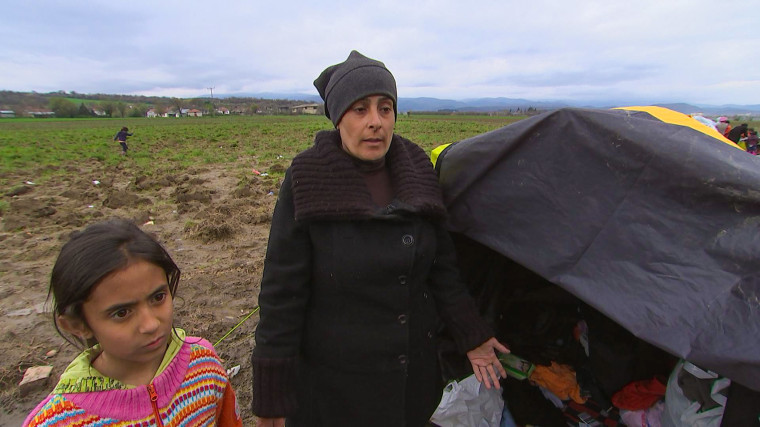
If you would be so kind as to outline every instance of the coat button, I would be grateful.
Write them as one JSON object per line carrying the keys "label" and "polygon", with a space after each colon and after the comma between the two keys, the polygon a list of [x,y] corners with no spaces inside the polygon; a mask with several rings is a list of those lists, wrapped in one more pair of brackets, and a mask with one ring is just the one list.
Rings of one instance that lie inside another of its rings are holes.
{"label": "coat button", "polygon": [[404,246],[409,246],[413,245],[414,241],[414,237],[408,234],[402,237],[402,242]]}
{"label": "coat button", "polygon": [[428,331],[427,336],[430,339],[434,338],[433,337],[433,333],[432,331]]}
{"label": "coat button", "polygon": [[402,314],[398,316],[398,322],[403,325],[404,324],[406,324],[407,320],[407,315],[403,314]]}
{"label": "coat button", "polygon": [[402,354],[398,356],[398,360],[401,365],[405,365],[407,362],[407,356]]}
{"label": "coat button", "polygon": [[428,299],[429,296],[427,292],[423,292],[423,297],[426,299]]}
{"label": "coat button", "polygon": [[402,275],[398,277],[399,283],[402,285],[406,285],[407,281],[407,276],[403,275]]}

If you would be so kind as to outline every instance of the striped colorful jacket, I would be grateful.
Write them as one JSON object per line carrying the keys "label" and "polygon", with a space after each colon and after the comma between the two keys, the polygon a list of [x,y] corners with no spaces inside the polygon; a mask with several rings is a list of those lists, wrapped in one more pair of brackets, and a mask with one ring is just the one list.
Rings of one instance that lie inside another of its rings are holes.
{"label": "striped colorful jacket", "polygon": [[[179,343],[174,356],[166,366],[148,385],[130,386],[96,372],[92,375],[67,375],[75,363],[80,363],[85,353],[72,362],[51,394],[30,413],[23,425],[28,426],[60,427],[74,425],[84,427],[107,426],[139,426],[143,427],[164,426],[242,426],[234,392],[229,382],[227,374],[211,344],[203,338],[188,337]],[[85,370],[79,369],[78,373],[95,371],[89,367]]]}

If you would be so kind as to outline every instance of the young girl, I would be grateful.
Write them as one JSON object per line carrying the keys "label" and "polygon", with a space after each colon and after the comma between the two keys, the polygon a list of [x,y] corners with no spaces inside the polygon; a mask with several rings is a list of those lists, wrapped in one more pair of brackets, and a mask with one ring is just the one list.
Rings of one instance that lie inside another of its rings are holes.
{"label": "young girl", "polygon": [[114,136],[113,140],[119,142],[122,148],[121,156],[127,154],[128,147],[126,142],[128,137],[133,135],[133,133],[129,133],[127,127],[122,127],[120,131]]}
{"label": "young girl", "polygon": [[173,328],[173,301],[181,273],[167,252],[160,244],[129,221],[118,219],[95,224],[76,234],[63,246],[52,272],[49,294],[54,298],[54,325],[65,339],[71,340],[60,331],[65,331],[86,348],[64,371],[56,388],[27,417],[23,426],[73,425],[82,426],[118,425],[123,426],[152,426],[201,425],[242,426],[233,390],[220,360],[209,342],[201,338],[186,337],[184,331]]}

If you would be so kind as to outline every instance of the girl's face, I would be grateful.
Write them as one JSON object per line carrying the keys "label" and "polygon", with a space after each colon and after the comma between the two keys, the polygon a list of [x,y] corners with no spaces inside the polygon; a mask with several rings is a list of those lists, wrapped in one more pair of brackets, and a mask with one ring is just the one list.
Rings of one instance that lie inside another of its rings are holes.
{"label": "girl's face", "polygon": [[82,313],[86,324],[82,324],[79,333],[86,338],[95,337],[102,349],[102,353],[93,361],[93,366],[105,375],[130,384],[137,384],[151,380],[162,360],[172,331],[173,311],[172,299],[164,270],[159,266],[143,260],[137,260],[129,264],[125,269],[116,271],[107,276],[95,287],[82,307]]}
{"label": "girl's face", "polygon": [[337,126],[339,130],[344,150],[354,157],[366,161],[380,160],[389,150],[395,124],[395,116],[393,106],[393,100],[385,96],[374,95],[358,100],[345,112]]}

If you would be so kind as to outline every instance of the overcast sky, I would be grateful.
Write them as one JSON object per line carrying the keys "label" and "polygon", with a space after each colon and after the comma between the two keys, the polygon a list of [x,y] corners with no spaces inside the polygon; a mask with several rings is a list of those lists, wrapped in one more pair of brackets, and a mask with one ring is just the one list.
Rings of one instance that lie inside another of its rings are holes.
{"label": "overcast sky", "polygon": [[55,1],[38,0],[6,2],[0,14],[0,90],[48,92],[62,90],[83,93],[131,94],[190,97],[214,95],[271,92],[318,94],[311,83],[325,67],[343,61],[353,49],[384,62],[397,78],[399,97],[432,97],[450,99],[497,97],[595,102],[610,100],[638,103],[685,102],[700,104],[760,104],[760,7],[744,0],[577,0],[483,1],[479,0],[283,1],[246,0],[242,1]]}

